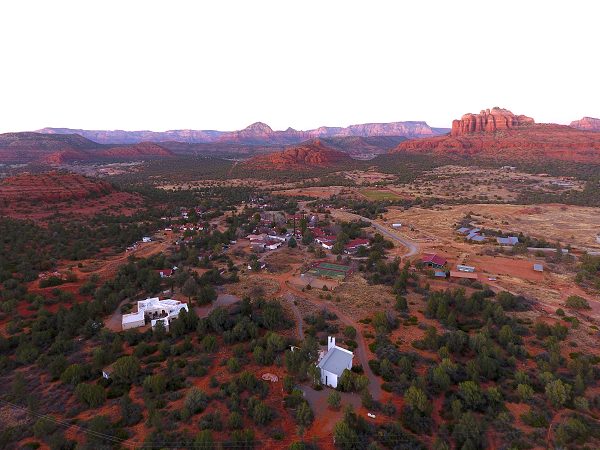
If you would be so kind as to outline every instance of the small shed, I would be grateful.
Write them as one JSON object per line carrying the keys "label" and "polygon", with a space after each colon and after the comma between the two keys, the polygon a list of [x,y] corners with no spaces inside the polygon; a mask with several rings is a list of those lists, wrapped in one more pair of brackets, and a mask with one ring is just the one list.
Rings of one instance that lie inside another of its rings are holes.
{"label": "small shed", "polygon": [[539,272],[543,272],[544,270],[544,268],[542,264],[537,264],[537,263],[533,265],[533,267],[534,271]]}

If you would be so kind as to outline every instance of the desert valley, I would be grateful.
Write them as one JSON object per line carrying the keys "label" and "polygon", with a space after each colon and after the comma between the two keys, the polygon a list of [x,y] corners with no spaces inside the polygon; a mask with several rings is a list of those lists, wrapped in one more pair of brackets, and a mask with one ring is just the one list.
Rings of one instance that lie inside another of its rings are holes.
{"label": "desert valley", "polygon": [[600,120],[587,117],[567,125],[537,123],[534,119],[497,107],[462,116],[444,129],[419,121],[275,131],[261,122],[239,131],[113,131],[55,128],[0,134],[0,448],[22,449],[186,448],[393,449],[499,449],[600,448]]}

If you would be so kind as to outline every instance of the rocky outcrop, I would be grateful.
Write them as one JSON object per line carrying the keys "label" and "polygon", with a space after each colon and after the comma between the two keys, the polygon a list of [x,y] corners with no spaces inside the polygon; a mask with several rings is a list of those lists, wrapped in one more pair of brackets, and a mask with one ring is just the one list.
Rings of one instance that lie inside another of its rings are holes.
{"label": "rocky outcrop", "polygon": [[582,130],[595,131],[600,131],[600,119],[596,118],[588,117],[583,117],[582,119],[571,122],[570,126],[574,128]]}
{"label": "rocky outcrop", "polygon": [[102,158],[129,159],[156,157],[170,157],[175,156],[173,152],[155,143],[149,142],[142,142],[142,143],[124,146],[114,147],[94,153],[92,156]]}
{"label": "rocky outcrop", "polygon": [[526,116],[516,116],[506,110],[495,108],[491,110],[482,111],[479,115],[468,114],[453,122],[453,127],[450,135],[421,139],[406,140],[390,152],[427,153],[465,156],[476,155],[505,160],[530,160],[553,159],[592,163],[600,163],[600,133],[580,130],[565,125],[547,124],[535,124],[533,120]]}
{"label": "rocky outcrop", "polygon": [[115,192],[114,186],[104,181],[91,179],[80,175],[71,173],[50,172],[39,174],[22,174],[4,179],[0,184],[0,203],[4,204],[17,203],[29,203],[38,202],[51,203],[74,199],[83,199],[111,194]]}
{"label": "rocky outcrop", "polygon": [[347,162],[352,161],[352,158],[346,153],[328,148],[320,140],[316,140],[300,145],[291,147],[283,151],[265,155],[256,156],[242,163],[240,166],[245,169],[266,170],[307,170],[311,168],[326,167],[330,167]]}
{"label": "rocky outcrop", "polygon": [[507,130],[518,126],[535,123],[533,119],[524,115],[516,116],[511,111],[501,108],[495,107],[491,109],[483,110],[478,114],[466,114],[462,116],[460,120],[454,120],[452,123],[451,136],[458,136],[472,133],[485,132],[493,132]]}

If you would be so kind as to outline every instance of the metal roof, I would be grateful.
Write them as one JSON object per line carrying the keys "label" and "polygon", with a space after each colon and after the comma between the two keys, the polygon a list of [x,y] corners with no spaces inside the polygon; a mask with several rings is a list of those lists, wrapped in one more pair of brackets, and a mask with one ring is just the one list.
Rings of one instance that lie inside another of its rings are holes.
{"label": "metal roof", "polygon": [[318,364],[318,367],[337,376],[341,376],[344,370],[352,366],[353,353],[349,351],[336,346],[330,349]]}

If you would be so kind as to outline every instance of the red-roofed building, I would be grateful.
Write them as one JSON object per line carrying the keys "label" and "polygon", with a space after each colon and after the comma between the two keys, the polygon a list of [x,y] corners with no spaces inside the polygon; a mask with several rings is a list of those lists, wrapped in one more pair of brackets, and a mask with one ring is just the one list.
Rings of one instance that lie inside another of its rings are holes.
{"label": "red-roofed building", "polygon": [[424,254],[422,258],[422,261],[424,265],[439,269],[443,268],[447,263],[446,259],[436,254]]}
{"label": "red-roofed building", "polygon": [[370,242],[368,239],[359,238],[356,238],[347,243],[344,248],[345,253],[355,253],[361,247],[369,248]]}
{"label": "red-roofed building", "polygon": [[157,270],[157,272],[160,276],[161,278],[170,277],[173,275],[173,269],[161,269]]}

